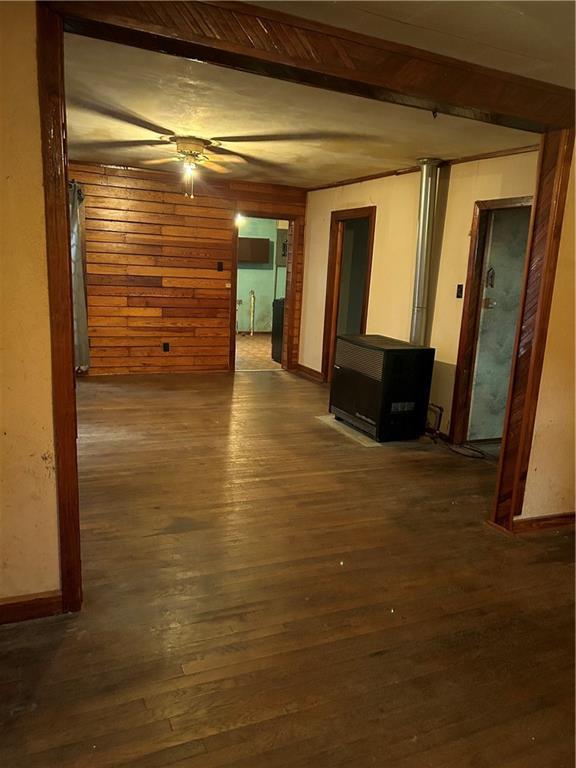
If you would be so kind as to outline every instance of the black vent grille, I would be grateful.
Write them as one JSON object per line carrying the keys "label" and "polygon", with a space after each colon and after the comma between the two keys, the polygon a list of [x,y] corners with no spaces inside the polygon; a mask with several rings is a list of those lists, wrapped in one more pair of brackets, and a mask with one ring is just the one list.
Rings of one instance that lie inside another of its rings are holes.
{"label": "black vent grille", "polygon": [[338,338],[337,342],[335,356],[335,365],[353,370],[378,381],[382,381],[384,351],[380,350],[372,349],[354,344]]}

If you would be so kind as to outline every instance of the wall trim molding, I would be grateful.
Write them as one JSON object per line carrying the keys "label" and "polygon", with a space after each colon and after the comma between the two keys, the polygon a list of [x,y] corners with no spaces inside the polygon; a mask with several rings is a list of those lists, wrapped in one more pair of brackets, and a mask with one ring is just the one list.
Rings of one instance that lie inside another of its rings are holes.
{"label": "wall trim molding", "polygon": [[52,377],[52,400],[54,431],[54,447],[60,546],[60,585],[62,593],[62,608],[64,612],[79,611],[82,603],[81,552],[80,533],[78,477],[76,445],[77,424],[76,415],[71,273],[70,264],[70,236],[67,179],[67,159],[65,135],[64,59],[63,19],[42,3],[37,3],[37,57],[44,192]]}
{"label": "wall trim molding", "polygon": [[520,517],[515,519],[513,525],[513,532],[518,534],[534,532],[546,529],[572,526],[576,524],[576,512],[564,513],[555,515],[528,517],[524,518]]}
{"label": "wall trim molding", "polygon": [[[521,343],[516,352],[531,375],[516,377],[515,398],[508,403],[508,419],[512,408],[519,429],[512,448],[507,447],[500,466],[499,500],[505,507],[497,509],[496,522],[511,528],[511,508],[520,503],[523,490],[523,474],[531,446],[531,409],[535,409],[564,203],[570,156],[566,144],[574,140],[573,130],[557,130],[574,124],[574,91],[404,46],[239,3],[167,2],[73,2],[39,2],[37,27],[40,122],[46,215],[46,241],[51,325],[52,387],[63,612],[80,610],[82,595],[73,362],[72,313],[69,268],[69,245],[63,64],[64,31],[207,62],[261,75],[350,94],[544,133],[540,150],[541,184],[534,206],[536,260],[545,267],[531,279],[531,307],[537,311],[539,321],[526,323],[531,344]],[[302,282],[303,252],[296,262],[294,280]],[[299,329],[300,306],[294,308],[294,335]],[[303,227],[297,227],[296,242],[303,242]],[[518,453],[523,457],[516,471]]]}
{"label": "wall trim molding", "polygon": [[[404,175],[421,171],[419,166],[417,165],[354,178],[346,179],[333,183],[307,188],[307,192],[319,191],[341,187],[388,177]],[[514,149],[497,151],[491,152],[449,160],[442,161],[438,167],[449,167],[455,165],[468,163],[497,158],[506,157],[535,152],[539,151],[539,145],[535,144]]]}
{"label": "wall trim molding", "polygon": [[368,309],[371,285],[372,268],[377,210],[376,204],[364,207],[334,210],[331,213],[324,317],[322,363],[322,376],[329,383],[332,379],[337,331],[338,309],[340,290],[341,267],[343,255],[343,247],[344,227],[347,222],[360,219],[368,219],[367,261],[364,288],[360,333],[366,333]]}
{"label": "wall trim molding", "polygon": [[63,612],[63,606],[62,595],[60,591],[53,591],[20,597],[15,599],[11,598],[5,601],[0,601],[0,625],[47,617],[59,614]]}
{"label": "wall trim molding", "polygon": [[532,211],[516,337],[513,355],[497,482],[496,498],[492,514],[493,523],[513,530],[513,518],[521,515],[530,456],[554,285],[560,239],[575,137],[573,129],[548,132],[542,136],[537,179]]}
{"label": "wall trim molding", "polygon": [[317,371],[299,363],[291,371],[295,373],[313,381],[319,383],[325,383],[325,379],[320,371]]}
{"label": "wall trim molding", "polygon": [[190,0],[184,4],[177,2],[51,2],[49,6],[63,16],[68,31],[135,46],[198,59],[211,63],[372,99],[439,112],[536,132],[565,127],[574,123],[574,90],[444,56],[421,49],[240,2],[199,2]]}

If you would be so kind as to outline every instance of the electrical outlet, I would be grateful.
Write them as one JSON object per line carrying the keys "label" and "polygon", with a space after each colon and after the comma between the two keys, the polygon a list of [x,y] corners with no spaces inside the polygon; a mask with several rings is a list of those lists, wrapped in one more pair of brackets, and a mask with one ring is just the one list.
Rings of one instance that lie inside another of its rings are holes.
{"label": "electrical outlet", "polygon": [[463,298],[463,292],[464,288],[463,284],[457,284],[456,297],[457,298]]}
{"label": "electrical outlet", "polygon": [[223,263],[222,261],[218,261],[217,264],[217,271],[221,272],[222,270],[223,272]]}
{"label": "electrical outlet", "polygon": [[169,352],[170,350],[170,345],[167,341],[162,344],[163,352]]}

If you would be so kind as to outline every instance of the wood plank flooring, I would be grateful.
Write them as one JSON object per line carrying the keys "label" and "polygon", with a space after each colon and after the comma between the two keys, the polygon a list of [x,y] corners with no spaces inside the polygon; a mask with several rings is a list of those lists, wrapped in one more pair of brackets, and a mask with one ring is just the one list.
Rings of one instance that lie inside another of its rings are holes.
{"label": "wood plank flooring", "polygon": [[571,768],[573,764],[573,537],[567,530],[511,538],[485,525],[495,480],[495,463],[460,457],[429,441],[365,448],[315,419],[326,411],[327,390],[321,385],[277,371],[252,373],[107,377],[79,381],[79,430],[85,605],[82,614],[0,627],[0,765],[4,768],[441,768]]}
{"label": "wood plank flooring", "polygon": [[272,359],[271,338],[271,333],[256,333],[252,336],[240,333],[236,335],[236,345],[235,368],[238,371],[260,371],[281,370],[281,364]]}

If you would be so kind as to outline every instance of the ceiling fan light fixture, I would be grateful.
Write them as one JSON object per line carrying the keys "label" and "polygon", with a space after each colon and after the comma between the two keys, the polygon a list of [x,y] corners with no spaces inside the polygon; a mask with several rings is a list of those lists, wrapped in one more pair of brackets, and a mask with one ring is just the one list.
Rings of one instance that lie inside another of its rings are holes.
{"label": "ceiling fan light fixture", "polygon": [[183,161],[183,190],[186,197],[194,198],[194,179],[197,168],[197,164],[194,162],[194,158],[191,156],[186,156]]}
{"label": "ceiling fan light fixture", "polygon": [[209,140],[189,136],[185,137],[175,136],[171,136],[168,140],[176,144],[177,153],[181,158],[183,162],[183,179],[184,193],[187,197],[194,198],[193,189],[195,173],[199,165],[209,160],[206,149],[214,143]]}

